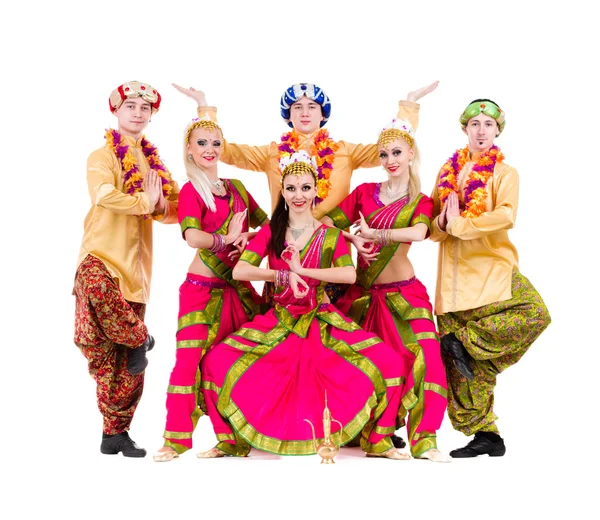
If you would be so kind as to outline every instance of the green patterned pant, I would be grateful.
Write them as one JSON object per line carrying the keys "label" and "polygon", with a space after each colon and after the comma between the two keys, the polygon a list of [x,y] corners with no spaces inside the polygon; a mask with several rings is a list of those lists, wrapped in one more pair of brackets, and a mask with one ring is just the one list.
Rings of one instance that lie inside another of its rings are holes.
{"label": "green patterned pant", "polygon": [[480,430],[499,433],[494,421],[498,418],[493,412],[494,394],[497,374],[514,364],[520,359],[530,346],[550,323],[550,315],[540,295],[526,277],[514,270],[512,278],[512,299],[490,304],[474,309],[444,314],[437,317],[440,336],[453,332],[473,358],[471,364],[475,377],[473,381],[469,381],[457,371],[449,356],[443,355],[448,381],[448,413],[453,427],[469,436]]}

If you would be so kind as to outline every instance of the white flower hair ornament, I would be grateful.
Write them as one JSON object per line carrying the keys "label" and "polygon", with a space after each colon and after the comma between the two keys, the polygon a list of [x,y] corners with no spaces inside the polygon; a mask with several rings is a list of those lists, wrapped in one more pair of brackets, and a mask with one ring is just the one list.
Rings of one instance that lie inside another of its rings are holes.
{"label": "white flower hair ornament", "polygon": [[383,128],[382,131],[394,128],[407,133],[409,135],[414,138],[415,132],[412,126],[408,120],[404,119],[393,118],[390,123]]}
{"label": "white flower hair ornament", "polygon": [[409,121],[404,119],[393,118],[390,123],[383,128],[381,132],[377,143],[379,147],[385,147],[391,142],[400,138],[405,140],[413,149],[414,145],[414,138],[415,132]]}
{"label": "white flower hair ornament", "polygon": [[280,171],[283,172],[285,168],[291,164],[300,162],[309,164],[317,172],[317,165],[315,160],[306,151],[302,150],[289,155],[291,156],[284,157],[280,158]]}
{"label": "white flower hair ornament", "polygon": [[307,174],[311,174],[315,180],[315,184],[318,185],[318,168],[315,160],[305,151],[298,151],[289,156],[285,156],[280,159],[281,185],[283,185],[284,176],[291,175],[301,176]]}

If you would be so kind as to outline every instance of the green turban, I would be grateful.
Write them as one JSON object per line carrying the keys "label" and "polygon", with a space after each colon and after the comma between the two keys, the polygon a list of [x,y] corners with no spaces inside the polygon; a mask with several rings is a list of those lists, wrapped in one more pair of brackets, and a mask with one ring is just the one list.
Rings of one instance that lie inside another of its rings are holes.
{"label": "green turban", "polygon": [[494,102],[488,99],[478,99],[469,104],[461,115],[459,120],[464,130],[465,129],[469,120],[474,117],[482,113],[492,118],[497,122],[500,134],[502,132],[505,126],[505,114],[499,106]]}

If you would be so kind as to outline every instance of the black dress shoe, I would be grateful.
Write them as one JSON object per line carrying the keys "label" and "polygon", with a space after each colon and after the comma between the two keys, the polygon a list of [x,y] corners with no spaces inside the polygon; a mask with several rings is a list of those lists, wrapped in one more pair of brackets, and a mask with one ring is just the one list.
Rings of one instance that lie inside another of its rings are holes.
{"label": "black dress shoe", "polygon": [[406,447],[406,443],[401,437],[394,434],[391,438],[394,447],[400,449]]}
{"label": "black dress shoe", "polygon": [[146,352],[152,350],[155,344],[154,338],[149,334],[147,338],[142,345],[137,348],[128,350],[128,357],[127,366],[128,372],[132,375],[138,375],[145,371],[148,364],[148,360],[146,357]]}
{"label": "black dress shoe", "polygon": [[137,446],[137,445],[129,436],[128,432],[127,431],[114,435],[110,435],[103,434],[103,437],[100,450],[104,454],[117,454],[122,451],[124,457],[130,457],[141,458],[146,456],[146,450]]}
{"label": "black dress shoe", "polygon": [[495,442],[484,436],[476,435],[475,438],[468,443],[465,447],[451,451],[449,455],[453,458],[471,458],[480,455],[488,454],[491,457],[495,457],[504,456],[506,449],[503,439],[497,435],[498,440]]}
{"label": "black dress shoe", "polygon": [[452,333],[442,336],[440,343],[442,351],[451,357],[456,368],[461,374],[469,380],[474,380],[474,374],[471,367],[470,362],[471,357],[460,340]]}

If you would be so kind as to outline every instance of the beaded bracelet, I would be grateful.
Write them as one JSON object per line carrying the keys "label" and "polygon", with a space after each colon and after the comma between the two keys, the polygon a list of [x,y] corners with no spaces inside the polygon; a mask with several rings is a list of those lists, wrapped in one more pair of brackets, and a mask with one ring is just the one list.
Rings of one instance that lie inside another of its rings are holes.
{"label": "beaded bracelet", "polygon": [[220,234],[216,233],[212,233],[213,239],[213,244],[209,249],[210,252],[217,253],[224,251],[226,248],[226,241],[224,236]]}

